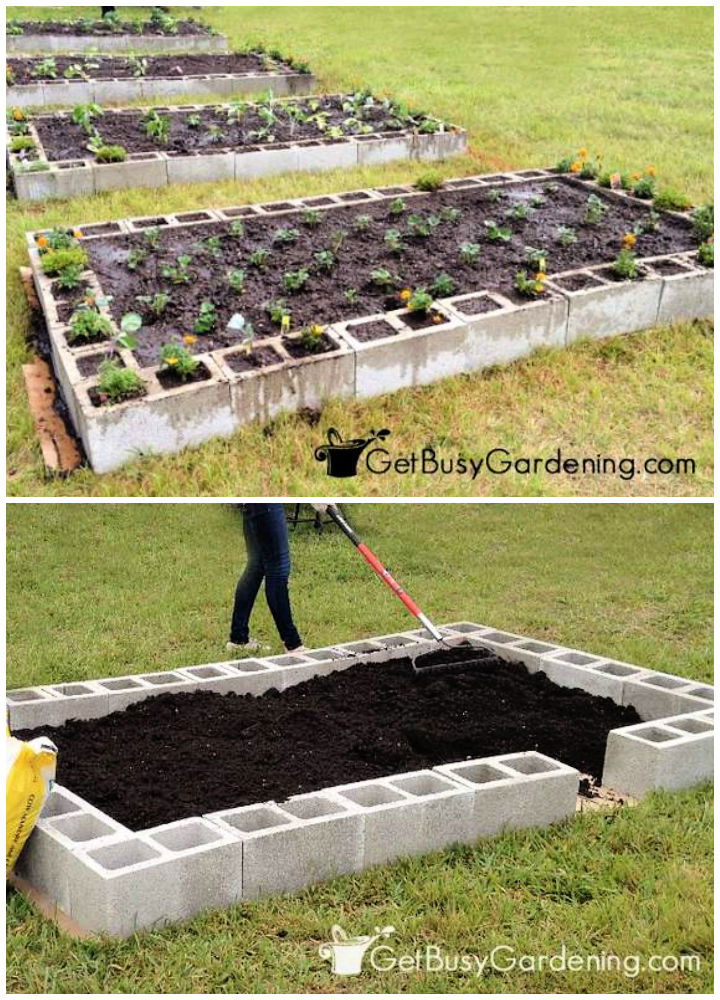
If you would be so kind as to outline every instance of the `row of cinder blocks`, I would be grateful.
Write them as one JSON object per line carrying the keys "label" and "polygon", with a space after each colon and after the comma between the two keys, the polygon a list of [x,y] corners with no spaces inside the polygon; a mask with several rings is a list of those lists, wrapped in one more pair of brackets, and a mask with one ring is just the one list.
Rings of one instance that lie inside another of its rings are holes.
{"label": "row of cinder blocks", "polygon": [[311,74],[292,72],[265,72],[258,70],[251,73],[221,74],[201,74],[171,77],[140,77],[79,80],[52,80],[12,86],[7,89],[6,98],[8,104],[25,107],[62,106],[90,103],[124,102],[158,98],[209,95],[229,96],[267,91],[277,97],[310,93],[317,82]]}
{"label": "row of cinder blocks", "polygon": [[334,787],[293,797],[282,803],[268,802],[186,819],[137,833],[129,832],[63,788],[56,788],[18,863],[18,874],[50,897],[60,909],[87,930],[121,936],[243,900],[293,891],[337,876],[354,873],[407,856],[423,854],[457,843],[470,843],[503,830],[545,825],[573,816],[579,777],[575,770],[534,751],[470,761]]}
{"label": "row of cinder blocks", "polygon": [[210,52],[223,53],[228,52],[228,43],[225,36],[218,34],[186,35],[164,35],[114,34],[100,35],[40,34],[6,35],[6,50],[8,55],[28,53],[54,53],[75,54],[89,51],[103,53],[158,53],[169,52],[191,54]]}

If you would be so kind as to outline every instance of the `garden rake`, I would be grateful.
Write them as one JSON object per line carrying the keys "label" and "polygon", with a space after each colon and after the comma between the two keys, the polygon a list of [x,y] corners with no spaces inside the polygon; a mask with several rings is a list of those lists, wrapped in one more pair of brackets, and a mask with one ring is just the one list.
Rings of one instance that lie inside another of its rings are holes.
{"label": "garden rake", "polygon": [[444,636],[428,617],[405,591],[365,543],[361,540],[338,508],[333,504],[327,504],[327,514],[356,547],[366,561],[382,581],[400,600],[414,617],[418,620],[437,643],[451,650],[462,652],[457,662],[419,666],[416,661],[426,658],[429,653],[410,655],[413,669],[416,674],[424,674],[431,671],[445,671],[468,667],[467,659],[463,659],[463,654],[467,657],[468,653],[477,647],[467,639],[451,640]]}

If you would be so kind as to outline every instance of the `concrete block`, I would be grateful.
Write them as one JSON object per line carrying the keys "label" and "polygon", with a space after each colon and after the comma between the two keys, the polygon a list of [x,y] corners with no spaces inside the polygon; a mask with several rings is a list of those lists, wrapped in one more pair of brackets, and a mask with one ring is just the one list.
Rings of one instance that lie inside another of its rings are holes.
{"label": "concrete block", "polygon": [[440,850],[454,843],[466,843],[471,835],[471,823],[474,805],[474,796],[471,789],[431,770],[427,769],[390,776],[386,779],[389,785],[421,803],[422,809],[414,847],[423,853]]}
{"label": "concrete block", "polygon": [[47,106],[68,107],[80,104],[95,102],[102,103],[103,98],[96,97],[96,85],[95,81],[75,80],[69,81],[45,81],[43,87],[43,104]]}
{"label": "concrete block", "polygon": [[623,704],[633,706],[644,721],[648,721],[700,710],[707,707],[713,691],[710,687],[680,676],[651,671],[639,677],[625,677],[623,688]]}
{"label": "concrete block", "polygon": [[623,696],[624,678],[605,672],[599,672],[591,668],[603,665],[602,657],[594,657],[576,650],[566,650],[555,653],[547,654],[540,659],[539,669],[544,672],[550,681],[560,687],[578,688],[594,696],[611,698],[618,706],[623,704]]}
{"label": "concrete block", "polygon": [[235,169],[234,174],[236,180],[244,180],[298,170],[298,163],[297,148],[293,146],[262,149],[252,149],[235,151]]}
{"label": "concrete block", "polygon": [[421,161],[439,160],[454,156],[464,155],[467,150],[467,135],[465,130],[459,130],[430,134],[421,134],[417,133],[413,135],[412,157]]}
{"label": "concrete block", "polygon": [[[687,270],[676,274],[667,274],[662,276],[663,282],[657,320],[658,324],[666,324],[713,316],[714,309],[714,270],[699,266],[692,268],[688,260]],[[683,259],[675,256],[664,259],[676,261]]]}
{"label": "concrete block", "polygon": [[357,145],[357,161],[360,166],[366,166],[398,160],[411,159],[413,154],[413,136],[406,134],[389,136],[381,135],[370,137],[359,137]]}
{"label": "concrete block", "polygon": [[167,180],[168,184],[206,183],[219,180],[234,179],[235,175],[235,151],[227,150],[214,153],[200,153],[193,155],[174,156],[168,153],[167,160]]}
{"label": "concrete block", "polygon": [[108,691],[100,685],[92,681],[83,681],[46,686],[57,698],[57,704],[53,706],[56,712],[64,711],[62,722],[72,719],[88,719],[101,717],[107,714],[109,698]]}
{"label": "concrete block", "polygon": [[176,886],[178,911],[171,919],[187,919],[205,910],[233,905],[243,898],[243,847],[241,839],[229,830],[200,817],[193,817],[145,830],[138,837],[154,847],[158,846],[172,856],[174,863],[168,873]]}
{"label": "concrete block", "polygon": [[94,683],[108,691],[108,713],[122,711],[131,704],[157,694],[156,687],[143,680],[138,676],[121,676],[117,677],[105,678]]}
{"label": "concrete block", "polygon": [[[558,646],[548,642],[525,638],[508,643],[497,643],[492,647],[496,655],[501,655],[503,659],[515,660],[524,664],[529,672],[533,673],[544,669],[544,658],[565,652],[565,647]],[[476,637],[482,645],[485,636],[481,635]],[[503,651],[499,654],[498,646]]]}
{"label": "concrete block", "polygon": [[35,729],[41,726],[51,726],[61,724],[63,709],[61,696],[52,690],[41,687],[32,687],[6,691],[6,708],[9,725],[12,731],[20,729]]}
{"label": "concrete block", "polygon": [[41,81],[36,83],[19,84],[6,88],[6,103],[8,107],[12,107],[17,106],[26,108],[41,106],[45,104],[43,85]]}
{"label": "concrete block", "polygon": [[471,825],[471,839],[494,835],[504,830],[547,825],[574,816],[580,774],[575,769],[535,751],[528,751],[437,766],[433,770],[473,789],[474,797]]}
{"label": "concrete block", "polygon": [[228,52],[228,41],[223,35],[145,35],[131,34],[95,35],[69,35],[25,34],[6,38],[7,54],[42,54],[53,53],[72,54],[88,52],[107,53],[179,53]]}
{"label": "concrete block", "polygon": [[613,730],[608,735],[603,772],[603,784],[616,790],[639,798],[651,790],[660,788],[672,790],[688,787],[713,778],[714,726],[712,720],[696,713],[673,717],[652,723],[645,723]]}
{"label": "concrete block", "polygon": [[[144,96],[145,82],[142,78],[127,78],[121,79],[98,80],[94,81],[94,100],[100,104],[107,104],[111,103],[124,104],[139,100]],[[176,93],[180,94],[184,93],[178,83],[178,89]]]}
{"label": "concrete block", "polygon": [[209,814],[205,818],[237,835],[243,844],[243,897],[249,900],[276,893],[293,892],[314,883],[361,870],[362,860],[363,825],[361,816],[348,805],[322,791],[294,797],[281,805],[272,802]]}
{"label": "concrete block", "polygon": [[47,200],[57,197],[57,172],[51,169],[40,171],[30,171],[21,169],[12,160],[13,164],[13,182],[18,200]]}
{"label": "concrete block", "polygon": [[299,142],[293,146],[294,165],[291,169],[301,171],[316,171],[351,168],[358,165],[358,154],[359,144],[352,140],[340,140],[332,142]]}
{"label": "concrete block", "polygon": [[589,272],[595,282],[592,286],[575,291],[569,291],[562,288],[562,276],[554,276],[548,285],[560,292],[568,301],[567,344],[584,337],[594,339],[646,329],[656,325],[663,281],[658,277],[648,273],[642,279],[623,281],[613,281],[605,277],[606,266],[586,268],[582,273]]}
{"label": "concrete block", "polygon": [[120,189],[130,187],[162,187],[168,184],[167,159],[157,154],[130,154],[127,160],[121,163],[101,164],[93,164],[93,173],[96,192]]}

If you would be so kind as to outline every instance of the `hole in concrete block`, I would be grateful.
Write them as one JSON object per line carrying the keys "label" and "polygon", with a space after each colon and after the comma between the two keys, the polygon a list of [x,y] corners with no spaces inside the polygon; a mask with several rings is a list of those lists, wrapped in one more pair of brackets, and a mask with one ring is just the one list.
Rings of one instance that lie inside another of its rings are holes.
{"label": "hole in concrete block", "polygon": [[517,637],[501,632],[490,632],[482,637],[482,641],[489,641],[497,643],[507,643],[515,641]]}
{"label": "hole in concrete block", "polygon": [[533,756],[502,760],[500,763],[522,774],[536,774],[554,771],[559,769],[557,764],[552,762]]}
{"label": "hole in concrete block", "polygon": [[49,696],[43,694],[39,692],[28,689],[18,689],[13,691],[7,691],[6,696],[7,700],[14,703],[32,701],[49,700]]}
{"label": "hole in concrete block", "polygon": [[203,823],[197,822],[190,822],[152,834],[152,839],[171,851],[181,851],[191,848],[215,842],[222,839],[221,831],[213,831]]}
{"label": "hole in concrete block", "polygon": [[192,676],[203,679],[226,676],[223,671],[215,667],[205,666],[206,667],[189,668],[187,672],[192,674]]}
{"label": "hole in concrete block", "polygon": [[640,671],[622,664],[612,662],[607,664],[602,665],[592,668],[597,672],[603,673],[614,676],[623,677],[634,675],[640,672]]}
{"label": "hole in concrete block", "polygon": [[223,815],[222,818],[224,822],[242,832],[255,832],[280,826],[288,825],[291,821],[280,813],[267,807],[258,807],[233,815]]}
{"label": "hole in concrete block", "polygon": [[296,818],[304,820],[346,812],[346,807],[341,804],[321,796],[281,803],[282,808]]}
{"label": "hole in concrete block", "polygon": [[547,644],[534,641],[529,641],[527,642],[517,644],[517,648],[537,653],[546,652],[558,648],[558,647]]}
{"label": "hole in concrete block", "polygon": [[693,719],[684,719],[686,720],[672,721],[671,725],[676,729],[693,734],[709,731],[714,729],[713,723],[707,720]]}
{"label": "hole in concrete block", "polygon": [[581,653],[573,652],[564,653],[554,658],[559,661],[567,662],[576,665],[584,665],[592,662],[596,662],[598,658]]}
{"label": "hole in concrete block", "polygon": [[470,765],[453,768],[457,775],[467,780],[477,784],[482,784],[498,780],[507,780],[510,776],[496,768],[486,764],[470,764]]}
{"label": "hole in concrete block", "polygon": [[392,783],[393,785],[410,794],[416,796],[422,796],[431,795],[450,790],[456,789],[456,786],[434,774],[422,774],[402,778],[394,779]]}
{"label": "hole in concrete block", "polygon": [[663,675],[658,675],[654,677],[643,677],[641,683],[665,689],[675,689],[684,686],[690,682]]}
{"label": "hole in concrete block", "polygon": [[345,645],[345,648],[355,653],[368,653],[377,651],[377,647],[373,644],[364,642],[358,642]]}
{"label": "hole in concrete block", "polygon": [[43,807],[41,814],[42,818],[47,819],[79,811],[78,804],[67,798],[60,791],[56,789],[51,794]]}
{"label": "hole in concrete block", "polygon": [[402,801],[404,800],[402,795],[383,785],[369,785],[366,786],[343,790],[342,795],[361,806],[368,807]]}
{"label": "hole in concrete block", "polygon": [[632,734],[648,741],[658,743],[664,742],[679,738],[675,733],[656,727],[641,730],[637,730]]}
{"label": "hole in concrete block", "polygon": [[708,701],[714,701],[714,689],[710,687],[698,687],[690,690],[686,693],[695,697],[701,698]]}
{"label": "hole in concrete block", "polygon": [[312,653],[308,654],[309,658],[318,661],[330,661],[343,658],[341,653],[331,650],[319,650]]}
{"label": "hole in concrete block", "polygon": [[112,691],[119,690],[124,690],[143,687],[138,682],[129,678],[118,678],[105,681],[98,682],[100,686]]}
{"label": "hole in concrete block", "polygon": [[159,673],[157,674],[141,675],[143,679],[152,684],[158,686],[166,685],[185,680],[181,675],[174,673]]}
{"label": "hole in concrete block", "polygon": [[415,645],[415,642],[410,638],[403,636],[392,636],[382,640],[383,645],[389,648],[394,648],[403,647],[409,645]]}
{"label": "hole in concrete block", "polygon": [[115,871],[161,857],[160,853],[144,842],[139,840],[128,840],[120,843],[104,846],[88,852],[88,856],[94,860],[98,865],[108,870]]}
{"label": "hole in concrete block", "polygon": [[308,198],[303,200],[303,204],[310,207],[319,207],[321,206],[335,204],[334,198],[326,196],[321,196],[313,198]]}
{"label": "hole in concrete block", "polygon": [[62,816],[52,823],[53,829],[60,833],[72,841],[80,843],[85,842],[115,833],[115,829],[92,814],[80,813],[76,815]]}
{"label": "hole in concrete block", "polygon": [[270,658],[271,663],[281,666],[288,666],[300,664],[304,662],[303,658],[292,656],[279,656],[281,657]]}
{"label": "hole in concrete block", "polygon": [[60,684],[53,687],[54,690],[65,696],[77,696],[90,694],[94,693],[91,688],[81,684]]}
{"label": "hole in concrete block", "polygon": [[472,623],[463,622],[465,623],[457,623],[450,626],[455,632],[462,633],[468,633],[478,631],[482,626]]}
{"label": "hole in concrete block", "polygon": [[240,661],[235,661],[230,665],[241,673],[250,673],[268,670],[269,668],[259,662],[250,660],[244,660]]}

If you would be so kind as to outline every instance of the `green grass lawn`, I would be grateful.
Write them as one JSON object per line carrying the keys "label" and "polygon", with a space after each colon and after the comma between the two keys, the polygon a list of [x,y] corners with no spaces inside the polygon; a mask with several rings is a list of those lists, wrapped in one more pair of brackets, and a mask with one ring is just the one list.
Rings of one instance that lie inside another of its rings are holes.
{"label": "green grass lawn", "polygon": [[[309,61],[325,90],[370,87],[466,125],[470,138],[470,155],[441,164],[445,176],[503,168],[547,165],[582,144],[603,153],[606,164],[657,168],[661,185],[685,190],[697,203],[712,197],[712,11],[708,8],[602,8],[374,8],[333,8],[332,17],[321,7],[206,7],[203,15],[238,46],[261,41]],[[536,475],[439,482],[397,473],[365,478],[355,487],[358,495],[522,495],[711,495],[711,356],[708,324],[693,324],[657,330],[610,344],[579,345],[567,351],[546,352],[519,364],[365,402],[331,403],[320,426],[339,426],[347,437],[381,425],[391,426],[397,452],[440,442],[449,450],[475,454],[486,446],[510,446],[517,455],[546,456],[557,446],[574,455],[637,455],[694,457],[697,474],[620,480],[614,477]],[[247,184],[226,183],[116,192],[97,197],[47,204],[11,204],[8,214],[8,491],[13,495],[315,495],[337,488],[311,456],[322,435],[294,415],[280,419],[266,433],[256,425],[182,455],[141,459],[116,474],[99,477],[86,470],[63,480],[45,480],[19,368],[30,354],[24,340],[29,320],[16,269],[25,262],[23,234],[33,228],[264,200],[411,180],[426,167],[397,163],[380,167],[311,175],[287,175]],[[58,8],[10,8],[7,16],[56,16]],[[86,12],[87,8],[66,7],[63,17]]]}
{"label": "green grass lawn", "polygon": [[[709,992],[712,984],[712,796],[707,786],[679,794],[659,794],[611,815],[590,814],[553,829],[511,834],[343,878],[290,897],[246,904],[124,942],[71,941],[12,892],[8,908],[8,989],[13,992],[382,993]],[[379,504],[347,505],[355,526],[428,613],[440,621],[469,619],[704,680],[712,680],[712,507],[708,504],[420,505],[390,506]],[[222,504],[8,505],[8,682],[11,687],[176,667],[223,658],[231,596],[244,556],[239,515]],[[366,973],[359,981],[335,981],[316,951],[335,921],[358,934],[389,924],[397,927],[397,950],[410,953],[431,943],[451,952],[484,952],[508,944],[519,954],[556,954],[564,942],[569,954],[699,955],[700,971],[570,973],[491,972],[479,980],[453,973]],[[310,646],[412,627],[404,611],[334,528],[320,537],[302,526],[292,536],[294,567],[292,590],[298,625]],[[280,649],[263,602],[257,610],[256,634]]]}

